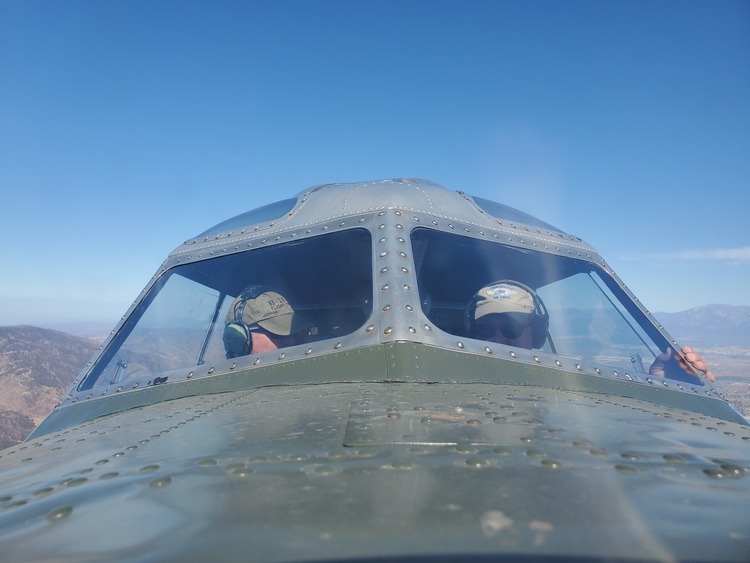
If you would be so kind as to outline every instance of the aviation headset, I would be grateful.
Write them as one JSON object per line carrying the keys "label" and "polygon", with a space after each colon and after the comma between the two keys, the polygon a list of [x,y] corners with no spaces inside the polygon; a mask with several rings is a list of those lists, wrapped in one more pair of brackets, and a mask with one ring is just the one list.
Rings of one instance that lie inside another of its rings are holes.
{"label": "aviation headset", "polygon": [[[487,287],[502,284],[507,284],[521,289],[529,293],[532,297],[534,309],[531,322],[532,326],[532,348],[540,349],[544,344],[547,337],[547,333],[549,326],[549,315],[545,305],[541,299],[534,290],[522,283],[512,280],[505,279],[492,282],[482,287]],[[480,296],[478,291],[472,298],[465,309],[464,322],[467,333],[470,337],[476,337],[476,323],[475,314],[478,303],[486,298]]]}
{"label": "aviation headset", "polygon": [[233,303],[233,319],[227,322],[226,321],[223,336],[223,340],[227,358],[232,358],[250,354],[252,353],[252,344],[251,331],[249,327],[243,320],[243,313],[248,300],[258,298],[269,289],[262,285],[250,285],[243,290],[239,297],[241,297]]}

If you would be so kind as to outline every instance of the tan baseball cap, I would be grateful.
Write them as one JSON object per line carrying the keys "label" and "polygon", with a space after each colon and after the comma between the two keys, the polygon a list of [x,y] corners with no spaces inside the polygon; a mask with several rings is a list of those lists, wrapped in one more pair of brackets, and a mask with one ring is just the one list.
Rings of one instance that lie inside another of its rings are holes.
{"label": "tan baseball cap", "polygon": [[[307,319],[300,313],[295,312],[285,297],[275,291],[265,291],[256,297],[247,299],[243,308],[241,321],[248,325],[257,324],[264,329],[276,335],[283,336],[294,334],[311,326]],[[234,311],[244,296],[240,295],[234,301],[227,314],[226,323],[235,322]]]}
{"label": "tan baseball cap", "polygon": [[526,290],[519,286],[505,282],[491,284],[479,290],[475,296],[476,304],[474,318],[477,319],[490,314],[513,313],[534,314],[534,297]]}

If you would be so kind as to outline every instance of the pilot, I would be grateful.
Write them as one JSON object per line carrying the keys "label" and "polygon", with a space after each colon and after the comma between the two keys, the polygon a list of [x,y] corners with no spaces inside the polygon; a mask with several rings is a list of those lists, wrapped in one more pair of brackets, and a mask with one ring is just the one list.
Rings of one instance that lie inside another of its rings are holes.
{"label": "pilot", "polygon": [[227,358],[231,358],[256,353],[275,350],[304,342],[311,335],[316,333],[316,328],[300,313],[295,311],[285,297],[261,285],[250,285],[234,300],[226,316],[223,340]]}
{"label": "pilot", "polygon": [[524,284],[510,280],[499,280],[481,288],[473,297],[466,308],[465,317],[467,332],[470,337],[497,343],[529,349],[542,347],[547,337],[549,317],[543,302],[533,290]]}
{"label": "pilot", "polygon": [[[543,302],[536,292],[522,283],[511,280],[499,280],[481,288],[473,297],[467,306],[465,316],[467,332],[470,337],[497,343],[529,349],[542,347],[547,339],[549,324],[549,315]],[[702,357],[689,346],[684,346],[681,350],[684,357],[674,356],[671,347],[657,357],[648,370],[651,375],[685,380],[685,375],[692,376],[688,364],[705,375],[711,382],[716,380]]]}

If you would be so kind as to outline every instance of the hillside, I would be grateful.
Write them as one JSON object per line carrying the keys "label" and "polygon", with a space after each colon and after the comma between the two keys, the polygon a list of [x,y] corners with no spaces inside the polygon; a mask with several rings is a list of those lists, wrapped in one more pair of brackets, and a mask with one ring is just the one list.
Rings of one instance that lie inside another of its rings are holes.
{"label": "hillside", "polygon": [[33,429],[52,409],[67,388],[98,347],[97,343],[61,332],[29,326],[0,327],[0,447],[7,447],[24,439]]}

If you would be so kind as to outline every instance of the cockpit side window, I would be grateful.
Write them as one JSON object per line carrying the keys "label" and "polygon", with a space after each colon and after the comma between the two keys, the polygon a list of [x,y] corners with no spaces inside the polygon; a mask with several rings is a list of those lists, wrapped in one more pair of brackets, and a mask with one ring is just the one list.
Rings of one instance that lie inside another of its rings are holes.
{"label": "cockpit side window", "polygon": [[[226,320],[235,318],[228,311],[248,287],[258,287],[283,297],[288,308],[308,321],[304,328],[306,341],[337,337],[353,332],[370,316],[372,308],[372,267],[370,233],[364,229],[353,229],[179,266],[171,269],[158,280],[127,320],[84,379],[79,389],[118,384],[128,380],[222,360],[228,357],[225,334]],[[302,343],[290,338],[278,338],[279,347]],[[263,330],[263,323],[250,329]],[[268,324],[270,330],[284,331]]]}
{"label": "cockpit side window", "polygon": [[[659,355],[671,346],[609,274],[590,262],[422,228],[417,228],[411,233],[423,312],[437,327],[450,334],[529,349],[535,349],[578,358],[599,364],[614,366],[624,371],[646,373]],[[701,385],[698,377],[676,368],[669,376]]]}

